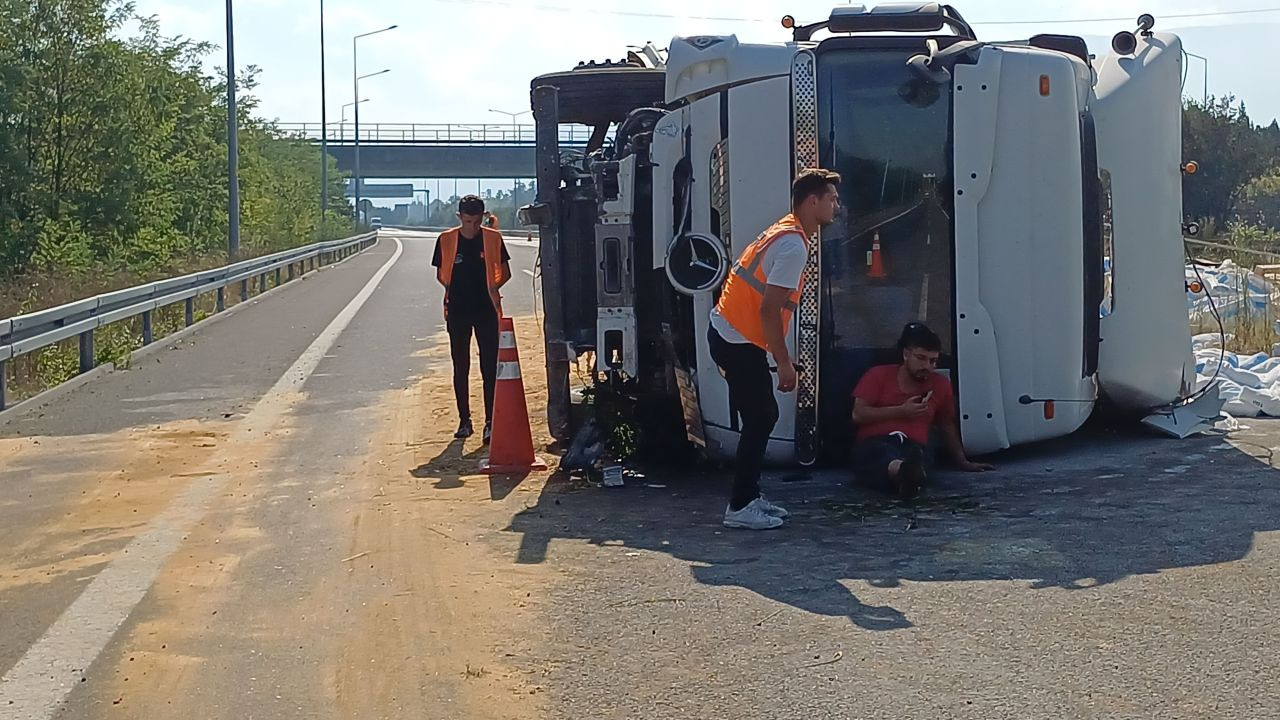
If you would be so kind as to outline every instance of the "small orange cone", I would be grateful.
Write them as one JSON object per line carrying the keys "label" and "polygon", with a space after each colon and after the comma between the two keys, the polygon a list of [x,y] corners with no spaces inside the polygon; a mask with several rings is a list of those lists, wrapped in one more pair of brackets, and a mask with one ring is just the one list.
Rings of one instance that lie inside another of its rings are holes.
{"label": "small orange cone", "polygon": [[533,470],[544,470],[548,467],[534,455],[531,430],[514,331],[514,323],[510,318],[502,317],[499,326],[500,338],[489,457],[482,462],[481,471],[490,474],[519,473]]}
{"label": "small orange cone", "polygon": [[878,232],[875,232],[873,239],[872,249],[867,253],[867,262],[868,268],[867,277],[874,279],[884,279],[887,275],[883,263],[881,255],[880,237]]}

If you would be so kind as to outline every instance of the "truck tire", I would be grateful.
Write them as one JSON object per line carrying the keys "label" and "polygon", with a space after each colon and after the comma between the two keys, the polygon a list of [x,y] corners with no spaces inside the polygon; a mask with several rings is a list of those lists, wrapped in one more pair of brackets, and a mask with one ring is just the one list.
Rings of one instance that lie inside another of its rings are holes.
{"label": "truck tire", "polygon": [[555,86],[559,92],[559,123],[571,123],[592,126],[622,122],[636,108],[661,106],[665,100],[665,70],[629,67],[610,67],[605,68],[590,68],[547,74],[534,79],[531,84],[531,91],[541,86]]}

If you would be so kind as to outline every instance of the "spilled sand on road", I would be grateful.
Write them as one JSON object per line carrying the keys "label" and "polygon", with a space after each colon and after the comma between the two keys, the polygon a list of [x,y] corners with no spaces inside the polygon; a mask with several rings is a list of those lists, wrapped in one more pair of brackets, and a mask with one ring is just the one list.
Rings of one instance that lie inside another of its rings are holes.
{"label": "spilled sand on road", "polygon": [[[545,566],[515,564],[519,538],[505,530],[514,514],[535,502],[548,474],[493,479],[477,473],[484,450],[478,435],[464,443],[451,438],[456,422],[446,339],[437,338],[433,349],[421,356],[425,372],[407,387],[383,394],[365,454],[312,485],[320,508],[305,521],[332,529],[337,549],[311,554],[263,541],[252,514],[282,490],[281,480],[257,470],[283,449],[276,443],[245,449],[237,456],[244,464],[225,500],[185,540],[152,586],[147,613],[135,622],[103,677],[110,716],[140,717],[181,707],[211,685],[223,642],[292,655],[314,670],[292,677],[319,686],[293,689],[323,700],[337,718],[422,717],[476,720],[528,720],[544,717],[543,695],[551,668],[544,660],[544,627],[537,614],[554,578]],[[314,562],[295,606],[257,609],[248,626],[228,627],[216,617],[218,609],[252,604],[255,581],[246,561],[264,551],[277,554],[281,563]],[[544,375],[540,332],[530,319],[516,323],[536,448],[546,448]],[[477,373],[472,402],[475,409],[483,407]]]}
{"label": "spilled sand on road", "polygon": [[0,593],[51,583],[70,574],[78,574],[104,566],[191,482],[194,470],[204,465],[227,437],[224,428],[193,421],[181,421],[163,425],[124,429],[115,433],[91,436],[0,439],[0,453],[8,467],[43,468],[72,452],[76,456],[76,470],[53,478],[31,477],[32,482],[72,480],[67,495],[49,510],[50,519],[32,527],[11,527],[0,531],[5,550],[0,558]]}
{"label": "spilled sand on road", "polygon": [[[388,398],[394,412],[374,437],[373,452],[358,479],[372,500],[346,520],[350,528],[350,556],[366,553],[347,572],[348,581],[377,589],[356,620],[358,629],[336,642],[331,691],[343,718],[376,717],[397,706],[419,714],[431,707],[432,717],[517,720],[542,717],[544,684],[549,669],[539,660],[543,629],[534,613],[552,579],[546,567],[514,564],[517,539],[504,531],[512,515],[534,501],[548,474],[491,479],[476,472],[485,451],[478,436],[462,442],[451,437],[457,422],[445,339],[426,355],[430,368],[415,385]],[[537,449],[549,443],[545,423],[545,374],[540,363],[528,360],[542,357],[540,335],[531,318],[516,320],[527,401]],[[472,396],[473,409],[483,407],[477,381]],[[393,658],[397,661],[390,671],[382,662]]]}

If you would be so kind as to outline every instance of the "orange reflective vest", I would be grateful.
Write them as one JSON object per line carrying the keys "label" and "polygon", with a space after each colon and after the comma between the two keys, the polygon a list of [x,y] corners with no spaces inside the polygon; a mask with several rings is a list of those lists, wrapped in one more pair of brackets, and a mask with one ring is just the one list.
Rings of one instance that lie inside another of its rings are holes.
{"label": "orange reflective vest", "polygon": [[[490,297],[499,317],[502,317],[501,300],[499,289],[506,278],[502,260],[503,252],[503,243],[501,234],[497,231],[482,227],[483,247],[483,255],[485,266],[485,274]],[[455,227],[440,234],[439,239],[441,262],[437,270],[437,279],[446,287],[444,309],[446,319],[448,314],[448,295],[457,254],[460,228]]]}
{"label": "orange reflective vest", "polygon": [[499,225],[497,217],[493,214],[489,214],[485,221],[485,226],[486,226],[495,230],[499,230]]}
{"label": "orange reflective vest", "polygon": [[[789,233],[799,233],[808,248],[808,237],[801,223],[793,214],[789,214],[766,230],[744,250],[726,278],[717,306],[718,313],[742,336],[755,345],[767,350],[767,345],[761,313],[767,280],[762,264],[766,250],[779,238]],[[798,287],[791,292],[782,312],[783,330],[786,331],[801,297],[804,282],[802,277]]]}

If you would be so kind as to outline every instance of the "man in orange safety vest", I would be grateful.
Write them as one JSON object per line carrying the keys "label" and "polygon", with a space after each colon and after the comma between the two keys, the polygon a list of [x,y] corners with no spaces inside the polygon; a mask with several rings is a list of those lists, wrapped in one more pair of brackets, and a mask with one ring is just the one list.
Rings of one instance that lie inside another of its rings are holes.
{"label": "man in orange safety vest", "polygon": [[500,289],[511,277],[510,256],[499,232],[481,225],[486,214],[483,200],[473,194],[459,200],[458,215],[461,225],[439,234],[433,259],[438,281],[445,287],[444,310],[453,366],[453,382],[460,423],[454,437],[462,439],[474,434],[470,408],[470,379],[471,339],[474,334],[479,353],[485,408],[484,443],[489,441],[497,370],[501,305]]}
{"label": "man in orange safety vest", "polygon": [[760,492],[759,480],[769,438],[779,416],[768,359],[771,354],[777,369],[777,390],[788,394],[797,387],[797,373],[786,344],[786,333],[803,291],[803,276],[809,255],[809,243],[821,227],[832,223],[839,208],[839,174],[826,170],[812,169],[801,172],[793,181],[791,196],[792,212],[767,229],[743,251],[727,277],[718,303],[711,314],[708,336],[711,356],[726,378],[731,406],[741,418],[733,489],[723,522],[726,527],[759,530],[780,527],[788,511],[769,502]]}

